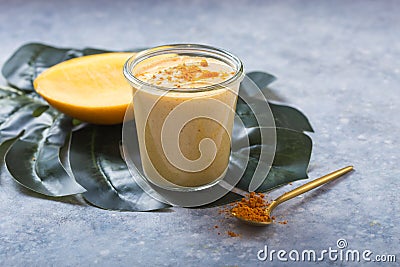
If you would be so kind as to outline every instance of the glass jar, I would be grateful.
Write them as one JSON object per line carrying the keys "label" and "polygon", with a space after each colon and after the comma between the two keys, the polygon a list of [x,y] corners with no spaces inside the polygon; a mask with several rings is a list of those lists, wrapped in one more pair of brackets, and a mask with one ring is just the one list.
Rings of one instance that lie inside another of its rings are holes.
{"label": "glass jar", "polygon": [[166,189],[182,191],[199,190],[212,186],[224,177],[228,166],[231,146],[231,136],[239,87],[240,83],[244,77],[243,65],[239,58],[224,50],[209,46],[193,44],[177,44],[157,47],[143,51],[129,59],[124,66],[124,75],[133,88],[133,102],[136,126],[141,160],[146,179],[153,184]]}

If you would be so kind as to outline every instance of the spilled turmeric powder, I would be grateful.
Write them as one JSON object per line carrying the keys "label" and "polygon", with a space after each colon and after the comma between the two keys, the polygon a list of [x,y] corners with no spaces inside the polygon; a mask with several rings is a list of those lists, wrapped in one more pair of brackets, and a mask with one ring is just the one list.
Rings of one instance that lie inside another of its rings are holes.
{"label": "spilled turmeric powder", "polygon": [[233,237],[239,237],[240,235],[232,231],[227,231],[228,236]]}

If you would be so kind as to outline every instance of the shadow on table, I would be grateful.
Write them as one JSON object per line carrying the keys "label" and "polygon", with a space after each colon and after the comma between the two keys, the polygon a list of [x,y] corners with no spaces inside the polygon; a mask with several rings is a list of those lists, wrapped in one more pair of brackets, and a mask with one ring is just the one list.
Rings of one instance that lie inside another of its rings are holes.
{"label": "shadow on table", "polygon": [[14,181],[14,186],[17,191],[22,194],[31,197],[48,200],[60,202],[74,205],[83,206],[88,206],[87,202],[85,201],[81,195],[77,194],[78,195],[74,195],[59,197],[55,197],[47,196],[40,194],[28,189],[21,185],[15,182]]}

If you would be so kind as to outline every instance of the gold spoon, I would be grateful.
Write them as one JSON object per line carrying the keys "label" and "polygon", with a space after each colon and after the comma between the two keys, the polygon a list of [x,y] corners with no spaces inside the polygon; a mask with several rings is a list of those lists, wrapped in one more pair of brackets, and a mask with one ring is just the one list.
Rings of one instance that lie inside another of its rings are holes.
{"label": "gold spoon", "polygon": [[353,166],[347,166],[347,167],[340,169],[319,178],[305,184],[290,191],[285,193],[274,200],[273,200],[265,210],[266,216],[268,214],[269,220],[264,222],[256,221],[245,219],[239,216],[233,212],[231,214],[238,219],[246,223],[257,226],[266,226],[272,223],[272,220],[270,215],[272,211],[280,204],[295,197],[311,190],[333,180],[338,178],[343,175],[353,170]]}

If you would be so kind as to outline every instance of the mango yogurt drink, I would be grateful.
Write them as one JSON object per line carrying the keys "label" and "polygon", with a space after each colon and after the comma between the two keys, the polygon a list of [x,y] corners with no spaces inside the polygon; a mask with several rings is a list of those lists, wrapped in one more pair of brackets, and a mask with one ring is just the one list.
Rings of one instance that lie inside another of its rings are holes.
{"label": "mango yogurt drink", "polygon": [[124,74],[133,87],[134,94],[133,101],[138,140],[143,170],[148,181],[162,188],[177,190],[195,190],[211,186],[224,177],[229,161],[232,131],[238,92],[240,83],[243,78],[243,66],[239,59],[228,52],[210,47],[197,45],[172,45],[147,50],[128,60],[124,67]]}

